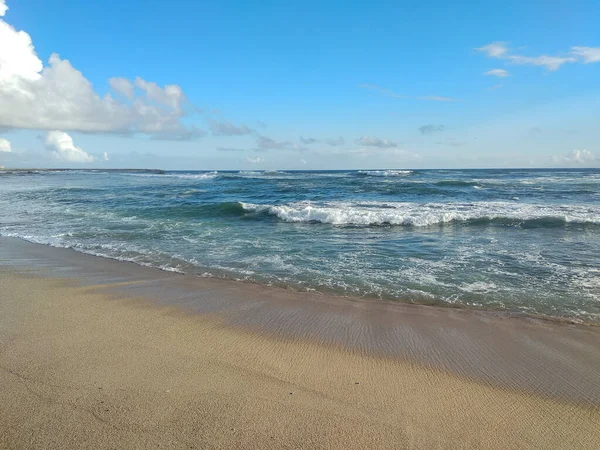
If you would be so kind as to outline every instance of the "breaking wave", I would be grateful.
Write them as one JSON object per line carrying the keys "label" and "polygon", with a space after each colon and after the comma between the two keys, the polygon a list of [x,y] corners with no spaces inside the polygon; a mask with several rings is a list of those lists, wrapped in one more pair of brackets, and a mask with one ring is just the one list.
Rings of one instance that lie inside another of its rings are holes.
{"label": "breaking wave", "polygon": [[356,173],[363,176],[383,177],[406,176],[413,174],[413,170],[360,170]]}
{"label": "breaking wave", "polygon": [[392,225],[421,227],[454,222],[475,223],[484,223],[495,222],[508,225],[537,226],[559,226],[571,223],[600,225],[600,207],[589,207],[570,205],[555,205],[519,204],[504,202],[450,203],[429,203],[425,204],[411,203],[324,203],[299,202],[279,205],[268,205],[240,203],[244,211],[270,214],[286,222],[320,223],[336,225],[370,226],[383,225]]}

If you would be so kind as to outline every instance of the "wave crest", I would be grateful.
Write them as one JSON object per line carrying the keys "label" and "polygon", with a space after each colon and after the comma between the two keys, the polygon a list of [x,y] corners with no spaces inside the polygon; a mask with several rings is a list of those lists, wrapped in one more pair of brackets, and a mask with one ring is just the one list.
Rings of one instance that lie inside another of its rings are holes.
{"label": "wave crest", "polygon": [[363,176],[384,177],[405,176],[413,174],[413,170],[360,170],[356,173]]}
{"label": "wave crest", "polygon": [[600,224],[600,208],[568,205],[551,205],[521,204],[505,202],[447,203],[429,203],[425,204],[409,203],[328,203],[316,204],[309,201],[278,205],[265,205],[245,203],[240,203],[244,211],[270,214],[285,222],[308,223],[321,223],[342,226],[347,225],[362,226],[392,225],[421,227],[454,222],[475,223],[484,223],[495,222],[510,225],[557,226],[569,223],[592,224]]}

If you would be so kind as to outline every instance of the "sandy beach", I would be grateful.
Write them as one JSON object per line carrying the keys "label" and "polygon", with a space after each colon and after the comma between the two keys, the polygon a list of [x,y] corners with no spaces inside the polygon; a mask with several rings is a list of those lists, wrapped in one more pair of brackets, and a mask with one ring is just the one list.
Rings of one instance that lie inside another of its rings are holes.
{"label": "sandy beach", "polygon": [[598,328],[472,311],[366,302],[289,292],[246,284],[192,278],[8,239],[0,241],[0,448],[33,448],[596,448],[600,439],[600,357]]}

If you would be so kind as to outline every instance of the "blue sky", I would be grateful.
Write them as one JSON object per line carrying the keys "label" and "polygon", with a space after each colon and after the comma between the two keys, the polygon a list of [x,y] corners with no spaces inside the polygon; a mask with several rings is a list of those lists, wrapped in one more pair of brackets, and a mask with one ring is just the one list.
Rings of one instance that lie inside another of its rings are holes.
{"label": "blue sky", "polygon": [[[172,169],[311,169],[421,167],[493,167],[600,166],[600,7],[597,1],[409,2],[333,2],[151,1],[105,2],[7,0],[0,45],[0,106],[0,151],[0,164],[8,166],[162,167]],[[24,45],[18,38],[20,30],[29,35],[33,46]],[[45,65],[44,73],[36,63],[36,57]]]}

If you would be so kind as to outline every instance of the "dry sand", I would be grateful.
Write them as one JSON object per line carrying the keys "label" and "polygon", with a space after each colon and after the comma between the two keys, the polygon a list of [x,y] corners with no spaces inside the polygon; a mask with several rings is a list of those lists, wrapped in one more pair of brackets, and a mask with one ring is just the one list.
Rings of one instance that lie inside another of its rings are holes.
{"label": "dry sand", "polygon": [[496,386],[414,362],[316,343],[308,339],[281,337],[226,324],[218,314],[190,314],[178,307],[160,306],[147,300],[108,292],[107,287],[83,286],[75,281],[17,274],[0,269],[0,448],[119,448],[341,448],[547,448],[600,448],[600,410],[597,405],[582,404]]}

